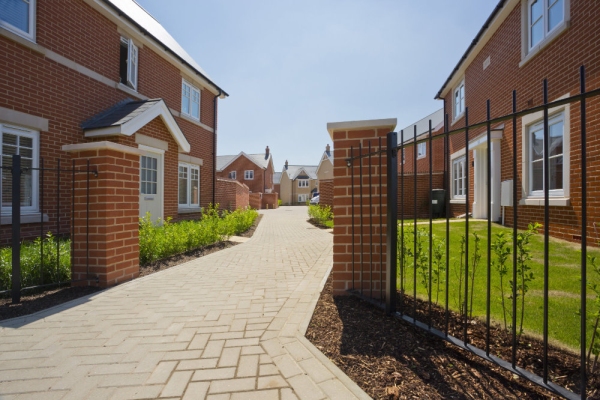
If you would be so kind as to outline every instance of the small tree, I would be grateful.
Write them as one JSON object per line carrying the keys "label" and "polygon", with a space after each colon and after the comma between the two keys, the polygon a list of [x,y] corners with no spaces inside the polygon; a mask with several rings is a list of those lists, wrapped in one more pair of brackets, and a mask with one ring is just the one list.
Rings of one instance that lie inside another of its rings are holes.
{"label": "small tree", "polygon": [[496,234],[496,237],[491,246],[496,258],[492,263],[499,275],[500,279],[500,286],[501,300],[504,322],[504,328],[508,329],[507,318],[507,307],[505,301],[504,279],[508,273],[508,266],[507,264],[508,258],[511,253],[511,249],[508,244],[509,236],[506,232],[501,232]]}
{"label": "small tree", "polygon": [[474,239],[474,248],[473,255],[471,261],[471,265],[470,276],[471,280],[470,291],[471,289],[470,297],[469,314],[469,318],[473,318],[473,308],[474,286],[474,282],[477,268],[481,260],[481,256],[480,245],[481,240],[478,234],[475,232],[473,233]]}
{"label": "small tree", "polygon": [[432,256],[433,254],[433,264],[432,277],[433,283],[435,283],[437,287],[436,290],[436,306],[439,300],[440,287],[440,283],[444,281],[445,277],[446,266],[445,253],[446,255],[445,247],[445,243],[446,243],[444,239],[438,239],[434,236],[432,241],[433,243]]}
{"label": "small tree", "polygon": [[[594,326],[587,356],[587,363],[591,373],[593,373],[597,364],[600,353],[600,325],[599,327],[600,319],[600,266],[596,257],[594,256],[588,256],[592,269],[595,274],[594,279],[588,283],[588,287],[595,295],[594,304],[596,309],[588,314],[590,318],[594,320]],[[592,364],[591,357],[593,353],[594,359]]]}

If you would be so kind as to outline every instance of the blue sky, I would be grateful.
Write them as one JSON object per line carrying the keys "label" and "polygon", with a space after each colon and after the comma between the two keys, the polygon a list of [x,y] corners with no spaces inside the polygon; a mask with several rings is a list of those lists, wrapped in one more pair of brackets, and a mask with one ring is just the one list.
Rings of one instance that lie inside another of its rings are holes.
{"label": "blue sky", "polygon": [[330,139],[326,129],[327,122],[385,118],[397,118],[399,130],[442,107],[442,102],[433,98],[496,5],[495,0],[203,0],[136,0],[158,20],[219,86],[229,93],[230,97],[219,102],[218,154],[261,153],[268,144],[274,157],[276,171],[280,171],[286,159],[292,164],[316,165]]}

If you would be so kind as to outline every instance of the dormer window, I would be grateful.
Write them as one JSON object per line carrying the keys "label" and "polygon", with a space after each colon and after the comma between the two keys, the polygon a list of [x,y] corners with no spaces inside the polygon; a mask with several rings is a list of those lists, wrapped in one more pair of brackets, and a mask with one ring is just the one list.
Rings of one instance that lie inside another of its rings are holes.
{"label": "dormer window", "polygon": [[120,46],[120,76],[121,82],[135,90],[137,90],[138,73],[138,49],[131,39],[121,37]]}
{"label": "dormer window", "polygon": [[35,40],[35,16],[36,0],[9,0],[0,2],[2,10],[0,13],[0,26],[30,40]]}

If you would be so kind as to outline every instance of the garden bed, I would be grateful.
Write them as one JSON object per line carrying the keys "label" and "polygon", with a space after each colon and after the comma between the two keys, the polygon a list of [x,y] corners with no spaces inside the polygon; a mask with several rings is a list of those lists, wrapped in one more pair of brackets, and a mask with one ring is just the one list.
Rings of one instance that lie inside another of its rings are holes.
{"label": "garden bed", "polygon": [[[306,337],[364,390],[367,394],[376,399],[485,399],[523,399],[545,399],[558,397],[534,384],[452,345],[408,323],[385,315],[382,310],[355,297],[347,296],[332,296],[331,275],[319,300],[307,332]],[[566,350],[550,348],[550,373],[553,380],[573,390],[578,381],[578,356]],[[519,355],[519,364],[540,373],[541,342],[531,338],[522,338],[523,345]],[[506,343],[509,338],[503,330],[494,328],[492,332],[493,344],[493,354],[500,354],[508,359]],[[485,324],[476,323],[469,327],[469,333],[475,345],[483,347],[482,340],[485,336]],[[591,399],[600,399],[600,376],[597,372],[589,381],[588,394]],[[452,313],[451,334],[460,331],[456,315]],[[443,321],[443,310],[438,309],[434,321]],[[424,309],[425,304],[419,301],[418,308]],[[406,309],[412,309],[412,304],[406,304]]]}

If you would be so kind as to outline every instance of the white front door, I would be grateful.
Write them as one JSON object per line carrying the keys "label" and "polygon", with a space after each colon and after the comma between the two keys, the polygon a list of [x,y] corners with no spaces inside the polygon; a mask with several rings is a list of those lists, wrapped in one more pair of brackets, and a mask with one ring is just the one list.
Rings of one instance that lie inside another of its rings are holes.
{"label": "white front door", "polygon": [[159,150],[153,151],[149,149],[145,148],[143,153],[140,157],[140,217],[145,217],[147,213],[150,213],[152,222],[163,218],[163,152]]}

